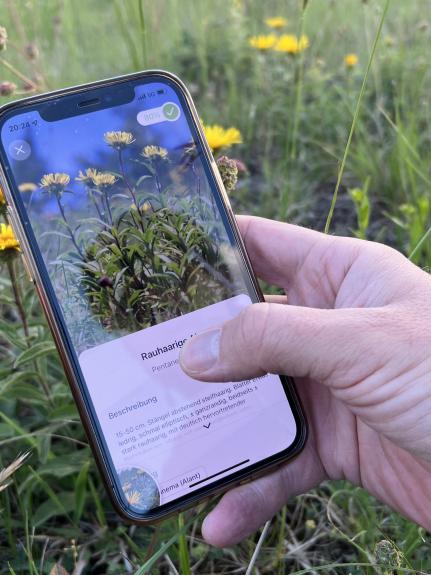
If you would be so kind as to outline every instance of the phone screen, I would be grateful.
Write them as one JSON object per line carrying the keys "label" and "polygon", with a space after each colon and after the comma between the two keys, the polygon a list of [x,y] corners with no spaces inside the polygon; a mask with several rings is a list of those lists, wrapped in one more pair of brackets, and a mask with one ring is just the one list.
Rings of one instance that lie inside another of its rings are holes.
{"label": "phone screen", "polygon": [[80,387],[88,402],[123,505],[136,515],[149,515],[152,511],[288,450],[297,437],[297,424],[282,381],[275,374],[236,383],[202,383],[185,376],[179,365],[179,353],[186,340],[198,332],[232,318],[257,299],[236,242],[184,96],[170,81],[134,82],[134,97],[126,103],[48,120],[37,104],[8,116],[2,125],[1,138],[10,181],[47,284],[80,376]]}

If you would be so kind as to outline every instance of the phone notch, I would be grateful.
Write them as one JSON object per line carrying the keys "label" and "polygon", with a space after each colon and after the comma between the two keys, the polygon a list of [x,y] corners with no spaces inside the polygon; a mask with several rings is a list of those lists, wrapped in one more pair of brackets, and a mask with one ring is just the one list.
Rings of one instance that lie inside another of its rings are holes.
{"label": "phone notch", "polygon": [[94,87],[90,89],[84,90],[64,96],[48,98],[39,109],[40,114],[44,121],[52,122],[105,109],[120,106],[132,102],[135,96],[134,86],[128,82],[114,87],[109,85],[102,87]]}
{"label": "phone notch", "polygon": [[95,98],[88,99],[78,102],[77,107],[81,109],[82,108],[89,108],[95,106],[96,106],[101,103],[101,99],[97,97]]}

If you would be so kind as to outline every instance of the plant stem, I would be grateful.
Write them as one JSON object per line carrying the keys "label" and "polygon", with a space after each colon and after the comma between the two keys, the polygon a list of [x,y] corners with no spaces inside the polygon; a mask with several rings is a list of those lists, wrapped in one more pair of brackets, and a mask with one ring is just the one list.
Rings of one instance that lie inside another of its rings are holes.
{"label": "plant stem", "polygon": [[180,569],[181,575],[191,575],[190,563],[185,532],[184,529],[184,517],[182,512],[178,516],[178,525],[179,533],[178,545],[179,553]]}
{"label": "plant stem", "polygon": [[379,40],[380,38],[383,25],[389,6],[391,0],[386,0],[386,1],[376,34],[370,55],[360,91],[356,104],[354,115],[344,153],[338,173],[337,180],[331,203],[330,209],[327,218],[325,225],[324,232],[328,234],[331,223],[343,175],[353,136],[358,119],[365,90],[369,74]]}
{"label": "plant stem", "polygon": [[431,228],[430,226],[424,234],[423,234],[418,242],[411,252],[408,257],[408,258],[411,262],[415,256],[419,251],[426,240],[427,240],[431,233]]}
{"label": "plant stem", "polygon": [[111,226],[113,225],[113,221],[111,209],[107,191],[104,192],[105,202],[109,218],[109,219]]}
{"label": "plant stem", "polygon": [[60,198],[58,194],[55,195],[55,196],[57,200],[58,206],[63,219],[68,229],[71,240],[79,254],[82,259],[84,259],[84,256],[81,250],[81,249],[77,243],[75,238],[74,233],[69,223],[65,214],[64,206],[62,204]]}
{"label": "plant stem", "polygon": [[31,79],[27,77],[23,74],[7,61],[2,57],[0,57],[0,63],[16,76],[31,87],[33,90],[37,90],[37,86]]}
{"label": "plant stem", "polygon": [[[302,99],[303,78],[304,64],[304,55],[305,49],[300,54],[295,76],[296,82],[296,92],[294,112],[293,123],[290,157],[291,160],[295,159],[297,150],[297,137],[299,125],[300,111]],[[303,6],[301,13],[299,35],[299,40],[303,36],[305,25],[305,18],[309,3],[308,3]]]}
{"label": "plant stem", "polygon": [[131,195],[134,204],[135,204],[136,208],[138,208],[138,206],[135,193],[126,175],[125,170],[123,158],[121,149],[118,150],[119,156],[119,160],[121,172],[124,182],[126,185]]}
{"label": "plant stem", "polygon": [[140,64],[138,51],[134,39],[134,34],[132,28],[130,24],[127,20],[124,13],[123,8],[126,4],[125,2],[121,2],[121,0],[115,0],[114,6],[117,18],[121,32],[129,52],[129,53],[134,69],[137,70],[140,68]]}
{"label": "plant stem", "polygon": [[[27,341],[27,345],[30,346],[29,337],[29,333],[27,317],[24,305],[23,304],[15,268],[15,264],[14,260],[8,260],[7,265],[11,281],[16,306],[22,323],[25,336]],[[40,381],[43,389],[49,401],[52,402],[49,389],[45,382],[43,377],[40,373],[39,367],[36,359],[34,362],[35,370],[40,377]]]}
{"label": "plant stem", "polygon": [[280,517],[280,524],[278,536],[278,540],[276,550],[276,565],[278,569],[278,574],[282,575],[284,568],[285,541],[286,527],[287,513],[287,509],[285,505],[281,510]]}
{"label": "plant stem", "polygon": [[140,28],[142,40],[142,50],[143,57],[142,59],[143,67],[145,70],[148,66],[147,38],[147,29],[145,20],[144,5],[143,0],[138,0],[138,8],[139,12]]}
{"label": "plant stem", "polygon": [[[95,198],[94,192],[90,187],[89,190],[89,195],[91,199],[93,204],[95,207],[99,217],[101,221],[104,221],[104,218],[102,214],[101,209],[98,204],[97,201],[96,196]],[[103,206],[102,204],[102,208],[103,210]]]}
{"label": "plant stem", "polygon": [[261,549],[271,524],[271,519],[265,523],[265,524],[260,536],[249,564],[245,575],[251,575],[253,571],[254,566],[258,558]]}
{"label": "plant stem", "polygon": [[155,168],[154,175],[156,186],[158,193],[161,194],[161,185],[159,177],[157,170],[157,168]]}
{"label": "plant stem", "polygon": [[191,164],[192,171],[195,177],[196,181],[196,185],[198,197],[200,202],[201,202],[201,185],[200,176],[197,169],[196,168],[195,162],[194,160]]}
{"label": "plant stem", "polygon": [[17,278],[15,269],[15,265],[14,260],[8,259],[7,264],[8,269],[11,280],[12,287],[15,301],[20,318],[23,326],[25,336],[28,340],[29,336],[28,324],[25,310],[23,305]]}

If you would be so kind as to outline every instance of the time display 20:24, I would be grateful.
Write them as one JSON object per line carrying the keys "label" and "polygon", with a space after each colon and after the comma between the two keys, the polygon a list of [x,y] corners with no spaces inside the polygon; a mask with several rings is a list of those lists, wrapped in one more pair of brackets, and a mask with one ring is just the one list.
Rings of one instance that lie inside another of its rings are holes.
{"label": "time display 20:24", "polygon": [[8,128],[10,133],[15,132],[33,127],[37,127],[39,121],[35,120],[30,121],[24,121],[19,123],[9,124]]}

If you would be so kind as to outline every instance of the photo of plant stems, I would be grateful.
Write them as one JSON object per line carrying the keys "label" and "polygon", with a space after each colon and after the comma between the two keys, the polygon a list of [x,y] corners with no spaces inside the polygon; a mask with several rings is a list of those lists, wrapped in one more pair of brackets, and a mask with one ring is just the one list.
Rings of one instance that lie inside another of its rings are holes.
{"label": "photo of plant stems", "polygon": [[[77,322],[76,307],[70,306],[70,292],[80,295],[79,308],[87,310],[91,320],[96,320],[102,329],[98,333],[109,332],[101,340],[149,327],[230,297],[236,293],[231,271],[223,257],[223,231],[213,196],[209,190],[202,192],[202,169],[193,144],[170,154],[166,148],[151,144],[134,149],[135,139],[130,131],[107,131],[101,144],[107,146],[117,159],[118,171],[114,172],[85,167],[74,177],[75,182],[84,188],[88,201],[87,217],[66,206],[67,196],[73,195],[71,174],[60,172],[45,173],[40,180],[40,192],[53,201],[59,215],[55,219],[56,231],[49,230],[49,243],[54,235],[60,238],[61,253],[56,254],[57,265],[61,264],[63,271],[60,299],[67,300],[64,310],[77,351],[90,344],[91,330],[81,316]],[[140,176],[134,181],[126,170],[131,162],[138,166]]]}

